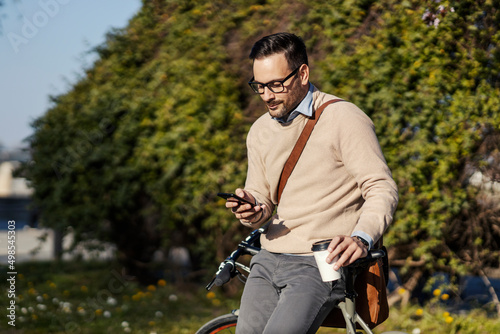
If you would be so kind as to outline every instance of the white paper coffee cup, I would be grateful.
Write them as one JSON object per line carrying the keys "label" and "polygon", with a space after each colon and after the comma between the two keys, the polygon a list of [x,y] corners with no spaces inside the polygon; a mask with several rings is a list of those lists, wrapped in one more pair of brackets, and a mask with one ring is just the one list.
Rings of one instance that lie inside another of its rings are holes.
{"label": "white paper coffee cup", "polygon": [[317,242],[313,244],[312,249],[322,280],[322,281],[327,282],[337,280],[341,278],[341,273],[333,268],[338,259],[338,256],[331,261],[333,262],[327,263],[326,258],[331,253],[327,250],[331,240],[330,238],[329,240],[325,240]]}

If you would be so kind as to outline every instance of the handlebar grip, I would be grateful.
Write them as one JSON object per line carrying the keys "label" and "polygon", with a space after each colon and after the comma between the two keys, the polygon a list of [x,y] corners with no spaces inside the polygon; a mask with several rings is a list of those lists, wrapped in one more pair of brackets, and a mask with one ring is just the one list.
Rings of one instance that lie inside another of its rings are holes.
{"label": "handlebar grip", "polygon": [[367,256],[362,258],[357,259],[357,260],[346,267],[351,268],[359,268],[368,267],[369,264],[376,260],[380,258],[383,258],[386,254],[386,252],[382,249],[373,249],[375,250],[370,250]]}
{"label": "handlebar grip", "polygon": [[234,267],[234,264],[230,262],[226,262],[226,263],[221,271],[216,276],[215,281],[215,285],[220,286],[221,286],[226,283],[231,279],[231,274]]}

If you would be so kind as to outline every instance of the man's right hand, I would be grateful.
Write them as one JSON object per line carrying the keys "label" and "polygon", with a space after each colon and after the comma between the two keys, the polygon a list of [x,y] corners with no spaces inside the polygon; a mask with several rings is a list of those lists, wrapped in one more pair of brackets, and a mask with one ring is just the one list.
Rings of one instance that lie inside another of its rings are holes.
{"label": "man's right hand", "polygon": [[[237,219],[239,219],[243,224],[254,223],[261,219],[265,206],[264,204],[260,205],[256,203],[257,205],[253,206],[245,203],[241,204],[239,202],[227,200],[226,203],[226,207],[231,209]],[[235,190],[235,194],[243,198],[248,200],[253,203],[257,202],[252,194],[240,188]]]}

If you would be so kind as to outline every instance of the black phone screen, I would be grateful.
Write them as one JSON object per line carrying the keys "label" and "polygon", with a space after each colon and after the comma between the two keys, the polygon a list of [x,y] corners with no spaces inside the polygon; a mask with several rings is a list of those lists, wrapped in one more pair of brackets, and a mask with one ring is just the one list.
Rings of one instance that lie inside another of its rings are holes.
{"label": "black phone screen", "polygon": [[253,205],[255,204],[233,193],[218,193],[217,196],[221,197],[227,200],[229,199],[233,199],[241,203],[247,203]]}

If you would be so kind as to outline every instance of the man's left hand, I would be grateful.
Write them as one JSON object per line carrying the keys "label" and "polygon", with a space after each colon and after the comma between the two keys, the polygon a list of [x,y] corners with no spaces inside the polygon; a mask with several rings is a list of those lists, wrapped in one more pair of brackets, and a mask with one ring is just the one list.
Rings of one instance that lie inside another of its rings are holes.
{"label": "man's left hand", "polygon": [[354,262],[358,259],[364,257],[368,256],[368,249],[360,240],[355,237],[345,236],[335,236],[332,240],[328,248],[329,254],[326,259],[329,264],[335,257],[340,256],[335,265],[334,268],[336,270],[345,265],[346,266]]}

